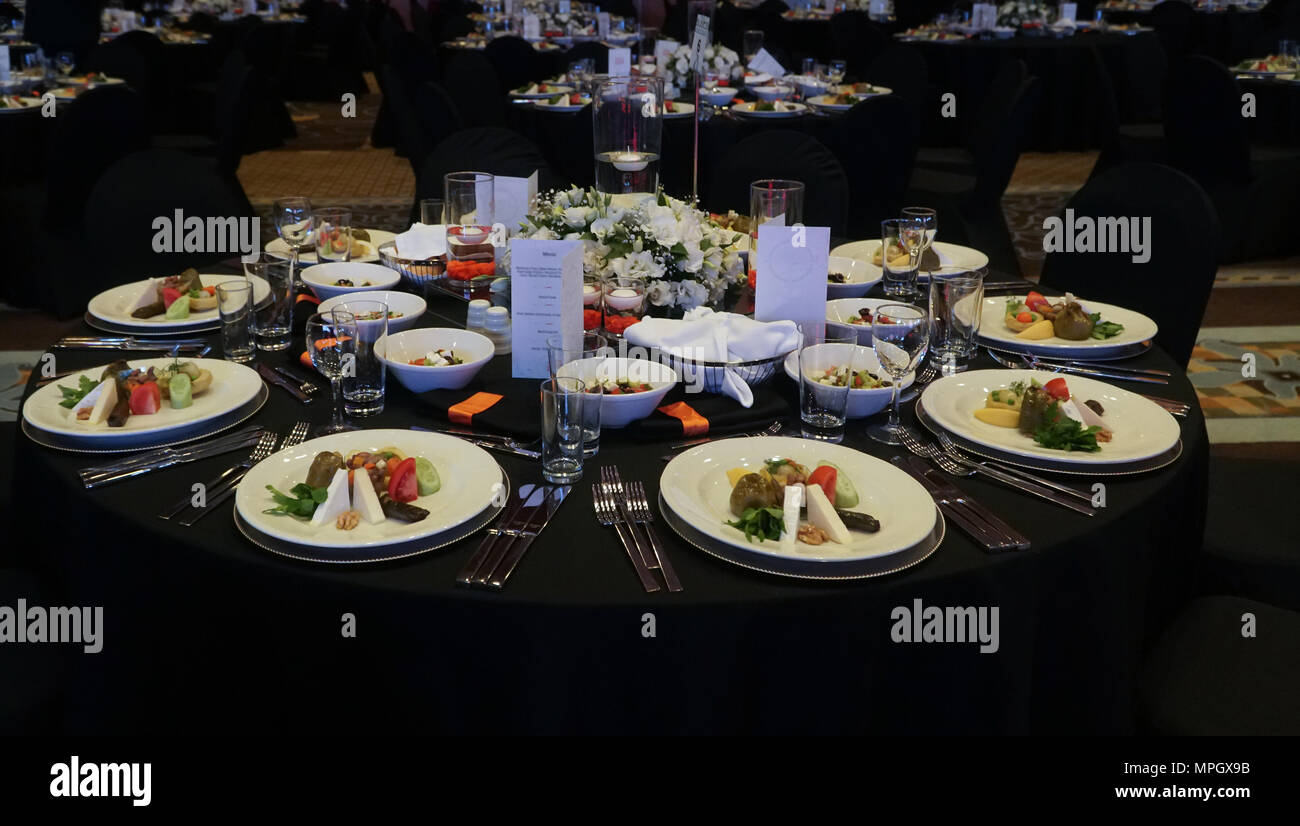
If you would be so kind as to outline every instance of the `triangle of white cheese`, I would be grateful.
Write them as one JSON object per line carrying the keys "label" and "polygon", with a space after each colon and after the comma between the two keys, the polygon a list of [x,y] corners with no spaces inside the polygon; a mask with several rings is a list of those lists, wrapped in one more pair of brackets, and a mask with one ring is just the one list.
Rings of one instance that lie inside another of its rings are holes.
{"label": "triangle of white cheese", "polygon": [[313,525],[322,525],[334,522],[340,514],[350,509],[350,495],[347,472],[344,468],[337,470],[328,487],[327,499],[317,506],[311,521]]}
{"label": "triangle of white cheese", "polygon": [[352,497],[352,507],[359,512],[365,521],[372,524],[382,523],[386,519],[369,475],[364,468],[357,468],[354,474]]}
{"label": "triangle of white cheese", "polygon": [[126,315],[132,314],[135,310],[140,309],[154,303],[158,300],[158,291],[163,279],[155,278],[151,278],[146,281],[135,299],[125,310]]}

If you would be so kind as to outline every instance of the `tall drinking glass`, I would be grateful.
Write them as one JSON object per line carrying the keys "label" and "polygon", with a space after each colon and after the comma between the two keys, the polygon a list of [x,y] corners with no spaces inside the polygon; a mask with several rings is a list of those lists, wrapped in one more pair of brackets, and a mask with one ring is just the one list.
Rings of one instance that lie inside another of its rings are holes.
{"label": "tall drinking glass", "polygon": [[764,42],[764,32],[761,30],[745,30],[742,39],[742,54],[746,69],[759,51],[763,48]]}
{"label": "tall drinking glass", "polygon": [[586,384],[588,393],[593,395],[591,402],[585,406],[583,411],[584,453],[586,457],[594,456],[599,452],[601,425],[600,415],[602,405],[600,397],[602,390],[600,382],[606,362],[615,353],[603,335],[587,333],[575,342],[566,345],[563,336],[548,337],[547,342],[551,377],[566,376],[580,379]]}
{"label": "tall drinking glass", "polygon": [[542,474],[546,481],[556,484],[573,484],[581,479],[584,455],[584,407],[588,401],[600,403],[599,397],[588,397],[586,384],[579,379],[566,377],[545,380],[541,384]]}
{"label": "tall drinking glass", "polygon": [[890,298],[911,299],[916,292],[919,258],[915,251],[921,242],[923,231],[914,219],[899,218],[882,221],[881,267],[883,274],[883,293]]}
{"label": "tall drinking glass", "polygon": [[383,411],[386,385],[386,364],[375,350],[375,344],[387,334],[389,306],[383,301],[358,299],[342,302],[334,308],[350,314],[355,318],[357,330],[353,368],[345,371],[342,380],[342,390],[345,412],[352,417],[375,415]]}
{"label": "tall drinking glass", "polygon": [[316,429],[317,436],[357,429],[345,423],[343,415],[343,375],[354,361],[358,333],[356,317],[345,311],[335,310],[328,313],[314,315],[308,319],[305,328],[305,341],[313,366],[330,380],[333,398],[333,411],[330,423]]}
{"label": "tall drinking glass", "polygon": [[317,259],[320,263],[344,261],[350,261],[352,240],[352,215],[349,209],[338,208],[322,208],[313,210],[314,234]]}
{"label": "tall drinking glass", "polygon": [[218,283],[216,290],[221,327],[223,352],[226,359],[238,363],[246,363],[253,359],[255,350],[253,338],[253,284],[245,278]]}
{"label": "tall drinking glass", "polygon": [[885,444],[900,445],[899,392],[900,382],[924,358],[928,347],[930,331],[929,312],[915,306],[903,304],[885,304],[877,308],[873,323],[873,347],[882,370],[892,378],[892,403],[887,423],[868,427],[866,431],[869,438]]}
{"label": "tall drinking glass", "polygon": [[457,172],[444,175],[445,218],[448,225],[466,227],[490,227],[493,222],[494,208],[494,176],[488,173],[478,172]]}
{"label": "tall drinking glass", "polygon": [[664,80],[660,77],[609,77],[596,86],[593,98],[593,135],[595,158],[595,186],[598,191],[608,193],[651,193],[657,190],[663,123]]}
{"label": "tall drinking glass", "polygon": [[802,221],[802,213],[806,188],[802,182],[790,180],[772,179],[762,179],[750,183],[750,215],[753,236],[757,238],[757,227],[762,224],[774,223],[780,226],[791,226]]}
{"label": "tall drinking glass", "polygon": [[803,437],[839,443],[843,439],[847,414],[848,398],[853,376],[864,366],[855,330],[825,324],[816,326],[800,325],[801,341],[799,355],[800,412]]}
{"label": "tall drinking glass", "polygon": [[264,253],[259,253],[253,258],[244,262],[246,276],[251,280],[255,277],[264,279],[270,287],[270,302],[256,313],[254,328],[258,350],[277,351],[287,349],[290,345],[295,299],[295,285],[292,262]]}
{"label": "tall drinking glass", "polygon": [[276,200],[273,205],[273,215],[278,234],[290,249],[294,276],[298,271],[300,250],[311,243],[313,228],[313,213],[310,201],[306,197],[292,196]]}
{"label": "tall drinking glass", "polygon": [[420,199],[420,217],[421,223],[428,225],[440,225],[445,223],[445,203],[443,199]]}
{"label": "tall drinking glass", "polygon": [[986,270],[961,267],[942,267],[931,272],[929,287],[929,306],[932,328],[930,356],[946,376],[965,370],[970,359],[975,353],[983,306],[983,287]]}
{"label": "tall drinking glass", "polygon": [[917,207],[907,207],[902,210],[902,217],[916,222],[920,231],[919,242],[919,248],[916,252],[918,271],[921,267],[925,253],[931,248],[937,233],[937,211],[931,208]]}

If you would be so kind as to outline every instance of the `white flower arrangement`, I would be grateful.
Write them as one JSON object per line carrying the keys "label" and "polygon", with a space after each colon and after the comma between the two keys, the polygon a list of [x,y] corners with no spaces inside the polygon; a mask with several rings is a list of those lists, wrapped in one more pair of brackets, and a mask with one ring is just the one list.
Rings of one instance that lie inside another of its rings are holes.
{"label": "white flower arrangement", "polygon": [[[680,45],[672,54],[660,55],[657,72],[664,77],[666,83],[684,89],[690,84],[690,45]],[[710,45],[704,49],[703,63],[707,70],[717,72],[731,79],[740,78],[743,70],[739,55],[734,51],[722,45]]]}
{"label": "white flower arrangement", "polygon": [[722,227],[690,203],[660,193],[650,194],[614,195],[576,188],[540,194],[522,227],[520,237],[535,239],[571,238],[584,240],[584,274],[597,277],[636,276],[646,279],[648,300],[653,307],[689,310],[702,305],[722,305],[748,282],[738,243],[744,236]]}
{"label": "white flower arrangement", "polygon": [[1013,0],[1009,2],[1005,2],[998,7],[998,26],[1018,26],[1028,23],[1045,23],[1047,18],[1047,10],[1042,0]]}

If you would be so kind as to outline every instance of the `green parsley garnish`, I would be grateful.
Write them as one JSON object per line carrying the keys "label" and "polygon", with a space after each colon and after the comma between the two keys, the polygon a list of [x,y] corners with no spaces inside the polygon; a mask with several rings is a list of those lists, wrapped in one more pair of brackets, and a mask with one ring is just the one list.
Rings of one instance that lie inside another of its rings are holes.
{"label": "green parsley garnish", "polygon": [[761,543],[765,539],[779,540],[784,528],[784,514],[782,508],[773,507],[755,508],[746,508],[743,515],[737,520],[724,523],[743,531],[747,541],[753,541],[752,536],[757,536]]}
{"label": "green parsley garnish", "polygon": [[63,408],[72,409],[79,402],[90,392],[98,386],[98,383],[83,375],[79,377],[79,385],[76,389],[65,387],[61,385],[58,387],[62,394],[63,398],[59,403]]}

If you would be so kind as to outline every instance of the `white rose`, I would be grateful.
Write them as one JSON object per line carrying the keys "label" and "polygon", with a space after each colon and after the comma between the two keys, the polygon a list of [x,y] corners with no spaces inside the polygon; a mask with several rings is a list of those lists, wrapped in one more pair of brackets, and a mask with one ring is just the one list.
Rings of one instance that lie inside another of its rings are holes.
{"label": "white rose", "polygon": [[553,231],[546,227],[541,227],[531,236],[533,239],[542,240],[556,240],[558,236]]}
{"label": "white rose", "polygon": [[647,288],[647,298],[653,306],[667,306],[672,304],[675,298],[675,292],[671,283],[661,280],[657,280],[650,283]]}
{"label": "white rose", "polygon": [[563,213],[563,217],[566,224],[571,227],[586,227],[588,220],[588,208],[579,206],[575,206],[564,209]]}
{"label": "white rose", "polygon": [[679,57],[675,63],[675,67],[676,71],[683,74],[687,72],[689,68],[689,63],[686,57]]}
{"label": "white rose", "polygon": [[598,238],[602,239],[614,228],[614,221],[607,217],[605,218],[599,218],[592,222],[590,229],[593,234]]}
{"label": "white rose", "polygon": [[705,304],[709,297],[709,289],[697,281],[681,281],[677,287],[677,305],[687,310],[690,310]]}

